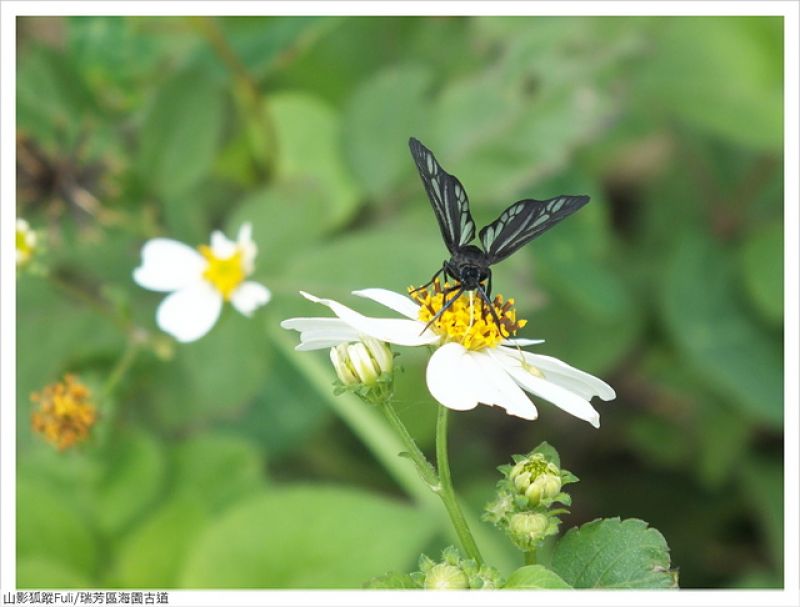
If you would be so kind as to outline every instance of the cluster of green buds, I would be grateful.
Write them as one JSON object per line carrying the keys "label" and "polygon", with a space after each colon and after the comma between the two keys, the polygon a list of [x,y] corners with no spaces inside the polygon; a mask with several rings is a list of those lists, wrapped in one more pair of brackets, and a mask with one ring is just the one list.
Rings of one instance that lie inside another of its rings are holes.
{"label": "cluster of green buds", "polygon": [[391,396],[393,380],[394,362],[394,356],[387,343],[370,337],[364,337],[357,343],[343,343],[331,349],[330,356],[338,379],[336,383],[336,392],[352,391],[363,399],[374,404],[385,402]]}
{"label": "cluster of green buds", "polygon": [[497,498],[486,506],[483,518],[501,528],[520,549],[527,552],[534,551],[548,536],[556,534],[560,523],[559,515],[568,512],[563,506],[569,506],[572,498],[561,489],[567,484],[577,482],[577,478],[567,470],[561,469],[558,454],[548,443],[544,442],[526,456],[513,455],[514,464],[498,467],[504,477],[497,483]]}
{"label": "cluster of green buds", "polygon": [[441,560],[437,562],[422,554],[419,560],[419,571],[410,574],[416,586],[429,590],[486,589],[494,589],[500,587],[503,581],[498,571],[492,567],[486,565],[478,566],[474,560],[462,558],[460,553],[455,547],[451,546],[443,550]]}

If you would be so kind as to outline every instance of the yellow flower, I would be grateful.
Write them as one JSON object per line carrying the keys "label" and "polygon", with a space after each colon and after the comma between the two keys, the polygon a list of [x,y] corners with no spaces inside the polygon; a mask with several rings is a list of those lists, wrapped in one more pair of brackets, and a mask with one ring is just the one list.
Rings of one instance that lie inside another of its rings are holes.
{"label": "yellow flower", "polygon": [[31,395],[32,402],[38,405],[38,409],[32,415],[32,428],[48,441],[62,451],[86,439],[97,418],[96,408],[91,401],[91,394],[88,388],[79,382],[74,375],[66,374],[63,381],[46,386],[43,390]]}

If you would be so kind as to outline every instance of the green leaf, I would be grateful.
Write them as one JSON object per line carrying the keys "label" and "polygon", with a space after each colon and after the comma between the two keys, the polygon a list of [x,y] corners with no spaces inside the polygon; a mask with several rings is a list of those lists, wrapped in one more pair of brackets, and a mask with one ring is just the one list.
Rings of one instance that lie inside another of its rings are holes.
{"label": "green leaf", "polygon": [[106,464],[103,476],[98,482],[94,503],[96,510],[94,514],[98,525],[106,532],[113,534],[119,533],[138,515],[158,497],[164,480],[164,469],[163,456],[160,447],[150,435],[142,431],[130,431],[115,439],[110,453],[106,454]]}
{"label": "green leaf", "polygon": [[738,301],[730,259],[708,239],[693,233],[685,233],[681,238],[669,264],[662,288],[662,314],[673,340],[689,362],[708,380],[744,411],[756,417],[761,421],[779,427],[783,417],[782,346],[759,328],[751,319]]}
{"label": "green leaf", "polygon": [[140,525],[127,535],[118,550],[114,573],[114,584],[124,588],[176,588],[176,577],[182,564],[186,557],[189,547],[206,520],[206,505],[200,492],[196,494],[185,492],[176,496],[159,508]]}
{"label": "green leaf", "polygon": [[16,586],[21,589],[83,589],[98,586],[87,577],[77,572],[67,563],[52,560],[49,556],[38,556],[22,557],[17,560],[16,567]]}
{"label": "green leaf", "polygon": [[380,72],[367,81],[354,92],[346,109],[344,118],[345,152],[352,171],[369,194],[376,198],[385,195],[393,189],[404,176],[412,174],[414,166],[408,151],[407,142],[410,136],[420,136],[424,141],[430,119],[425,94],[431,82],[431,75],[427,69],[413,66],[391,67]]}
{"label": "green leaf", "polygon": [[[91,517],[78,511],[71,503],[69,497],[52,490],[47,484],[35,479],[20,478],[17,487],[16,503],[17,507],[17,556],[20,560],[29,556],[47,560],[49,564],[40,568],[31,564],[24,581],[30,586],[41,586],[80,577],[92,578],[98,559],[97,541],[90,526]],[[36,579],[34,575],[42,575],[42,580]]]}
{"label": "green leaf", "polygon": [[279,177],[310,180],[326,202],[318,219],[307,213],[303,214],[306,219],[325,220],[326,227],[337,227],[350,219],[356,209],[359,199],[358,187],[344,163],[340,149],[341,131],[341,118],[334,109],[318,98],[301,92],[280,92],[269,97],[269,110],[277,132],[279,156],[276,169]]}
{"label": "green leaf", "polygon": [[522,567],[514,571],[507,580],[503,588],[508,589],[569,589],[573,588],[557,574],[543,566],[536,564]]}
{"label": "green leaf", "polygon": [[378,571],[410,569],[416,557],[432,536],[437,524],[430,516],[398,502],[356,490],[315,485],[291,487],[273,491],[244,501],[206,528],[192,549],[181,579],[183,587],[202,588],[357,588]]}
{"label": "green leaf", "polygon": [[302,452],[306,444],[329,418],[330,412],[324,401],[313,387],[309,386],[306,379],[281,352],[277,351],[269,365],[264,370],[264,382],[262,388],[242,414],[224,425],[238,433],[252,438],[255,443],[263,446],[269,458],[278,457],[294,452]]}
{"label": "green leaf", "polygon": [[395,572],[391,572],[384,575],[371,578],[364,584],[364,588],[371,589],[418,589],[420,586],[416,584],[410,574],[399,573]]}
{"label": "green leaf", "polygon": [[141,130],[137,155],[138,172],[143,181],[148,184],[157,195],[167,198],[177,196],[187,191],[209,173],[220,141],[223,117],[223,92],[221,86],[204,72],[194,69],[188,69],[175,74],[161,86],[145,118]]}
{"label": "green leaf", "polygon": [[556,449],[546,441],[543,441],[531,452],[535,454],[539,453],[543,454],[549,461],[560,467],[560,457]]}
{"label": "green leaf", "polygon": [[741,145],[775,149],[781,146],[783,131],[783,52],[782,37],[783,19],[778,17],[689,17],[660,19],[650,41],[654,50],[651,60],[641,63],[641,81],[635,89],[646,93],[647,97],[639,100],[639,104],[647,104],[648,113],[659,107],[691,124]]}
{"label": "green leaf", "polygon": [[170,365],[160,365],[152,370],[148,378],[154,384],[151,412],[164,426],[174,428],[226,415],[243,408],[261,389],[270,357],[270,348],[260,324],[264,318],[258,310],[252,318],[247,318],[226,306],[221,319],[209,334],[194,343],[180,345],[174,362]]}
{"label": "green leaf", "polygon": [[331,223],[331,212],[329,203],[321,184],[296,177],[290,180],[278,181],[245,197],[227,222],[229,232],[234,235],[242,223],[251,222],[253,226],[253,237],[259,248],[255,276],[270,275],[293,255],[317,241]]}
{"label": "green leaf", "polygon": [[783,288],[783,226],[781,222],[775,222],[750,233],[741,250],[740,265],[745,288],[753,304],[764,319],[775,325],[782,325],[784,313]]}
{"label": "green leaf", "polygon": [[677,573],[670,570],[669,549],[665,539],[656,529],[650,528],[642,520],[613,518],[609,519],[597,519],[578,528],[572,528],[557,542],[553,550],[551,568],[569,584],[576,588],[677,588]]}
{"label": "green leaf", "polygon": [[190,438],[176,445],[173,452],[177,490],[189,493],[202,502],[205,510],[217,511],[262,487],[265,477],[264,469],[265,462],[260,450],[250,441],[232,434],[208,433]]}

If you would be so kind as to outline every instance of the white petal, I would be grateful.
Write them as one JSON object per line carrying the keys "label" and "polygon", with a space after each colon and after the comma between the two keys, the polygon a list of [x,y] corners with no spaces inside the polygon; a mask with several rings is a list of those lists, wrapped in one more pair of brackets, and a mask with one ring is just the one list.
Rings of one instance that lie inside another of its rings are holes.
{"label": "white petal", "polygon": [[237,310],[246,316],[251,316],[255,309],[267,303],[271,297],[271,292],[264,286],[259,283],[251,281],[248,281],[241,284],[233,293],[231,297],[231,303]]}
{"label": "white petal", "polygon": [[[474,373],[471,377],[472,382],[478,389],[480,401],[484,404],[498,406],[506,410],[508,414],[531,420],[536,419],[538,415],[535,405],[531,401],[512,379],[500,363],[485,351],[469,352],[468,356],[475,362]],[[491,388],[489,391],[484,386]]]}
{"label": "white petal", "polygon": [[355,291],[352,294],[362,297],[371,299],[411,319],[417,320],[418,318],[420,307],[414,300],[404,295],[389,290],[377,288],[372,288]]}
{"label": "white petal", "polygon": [[359,341],[359,333],[339,318],[293,318],[282,321],[280,325],[284,329],[300,331],[300,343],[295,349],[302,351],[331,348],[342,343]]}
{"label": "white petal", "polygon": [[471,362],[464,347],[459,344],[451,342],[444,345],[436,350],[430,358],[426,372],[426,381],[431,395],[444,406],[456,410],[467,410],[475,408],[479,403],[477,391],[472,385],[470,372]]}
{"label": "white petal", "polygon": [[211,236],[211,246],[214,256],[221,259],[227,259],[236,253],[237,248],[237,244],[230,240],[220,231],[216,229]]}
{"label": "white petal", "polygon": [[599,415],[587,399],[568,389],[546,379],[537,376],[524,369],[521,365],[519,360],[503,354],[497,355],[496,351],[491,353],[521,387],[531,393],[541,397],[567,412],[590,423],[595,427],[599,427]]}
{"label": "white petal", "polygon": [[522,347],[530,345],[537,345],[546,342],[542,339],[511,338],[502,340],[502,344],[506,346],[518,346]]}
{"label": "white petal", "polygon": [[245,272],[248,275],[252,273],[254,269],[254,263],[257,252],[257,247],[252,238],[252,226],[248,221],[240,227],[237,237],[237,245],[243,254],[242,261]]}
{"label": "white petal", "polygon": [[221,295],[208,283],[203,280],[175,292],[168,296],[160,305],[157,311],[157,322],[160,328],[182,342],[190,342],[200,338],[210,330],[218,319],[222,306],[223,300]]}
{"label": "white petal", "polygon": [[505,348],[498,348],[519,361],[520,353],[525,361],[541,370],[547,380],[560,385],[575,392],[588,400],[594,396],[598,396],[605,401],[613,400],[616,396],[614,389],[604,381],[590,374],[573,367],[553,357]]}
{"label": "white petal", "polygon": [[414,346],[431,344],[439,341],[440,337],[428,329],[423,331],[425,324],[418,321],[399,319],[393,319],[373,318],[364,316],[344,305],[332,300],[319,298],[301,291],[302,295],[310,300],[327,306],[342,320],[361,334],[394,344],[406,346]]}
{"label": "white petal", "polygon": [[146,242],[142,249],[142,265],[134,270],[133,277],[136,282],[144,288],[156,291],[175,291],[197,281],[201,277],[206,265],[204,258],[194,249],[185,244],[171,239],[161,238],[155,238]]}

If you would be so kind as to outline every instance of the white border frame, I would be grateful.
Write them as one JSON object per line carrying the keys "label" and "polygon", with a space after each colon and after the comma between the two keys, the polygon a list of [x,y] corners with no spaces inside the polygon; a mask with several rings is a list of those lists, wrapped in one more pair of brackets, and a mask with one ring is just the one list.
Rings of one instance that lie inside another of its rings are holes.
{"label": "white border frame", "polygon": [[[0,285],[0,363],[0,420],[0,519],[2,526],[0,549],[0,581],[3,593],[15,590],[15,490],[16,366],[15,361],[16,285],[12,227],[15,219],[15,75],[16,16],[46,15],[245,15],[262,14],[285,15],[580,15],[597,16],[674,15],[775,15],[784,17],[785,236],[784,423],[785,432],[784,591],[734,591],[724,590],[665,592],[624,591],[536,592],[535,604],[650,605],[694,604],[735,606],[800,605],[800,561],[798,557],[800,471],[798,467],[800,447],[798,404],[800,400],[796,371],[800,366],[799,277],[798,242],[800,187],[797,174],[800,164],[798,130],[799,35],[800,5],[795,1],[662,1],[640,2],[620,1],[528,2],[496,1],[427,2],[285,1],[278,2],[80,1],[2,2],[0,16],[0,83],[3,89],[0,98],[0,185]],[[171,605],[264,605],[268,604],[395,605],[478,605],[485,604],[530,605],[534,596],[526,592],[481,593],[477,592],[428,593],[412,591],[169,591]]]}

